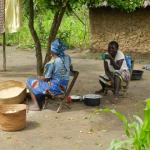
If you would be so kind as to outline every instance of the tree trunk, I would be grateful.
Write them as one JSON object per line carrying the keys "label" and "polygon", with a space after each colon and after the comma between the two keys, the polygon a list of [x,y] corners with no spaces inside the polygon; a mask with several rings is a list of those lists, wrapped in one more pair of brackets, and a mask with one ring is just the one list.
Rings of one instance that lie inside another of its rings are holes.
{"label": "tree trunk", "polygon": [[37,65],[37,73],[38,75],[42,75],[43,72],[42,69],[43,71],[42,66],[42,59],[41,44],[39,38],[36,31],[35,32],[34,23],[34,5],[33,0],[29,0],[29,28],[33,39],[35,44],[36,55]]}
{"label": "tree trunk", "polygon": [[55,38],[56,36],[60,25],[66,9],[68,0],[67,0],[64,2],[64,6],[62,6],[62,8],[55,13],[52,25],[50,29],[50,33],[48,39],[47,47],[47,51],[44,62],[44,66],[50,59],[50,51],[51,43]]}

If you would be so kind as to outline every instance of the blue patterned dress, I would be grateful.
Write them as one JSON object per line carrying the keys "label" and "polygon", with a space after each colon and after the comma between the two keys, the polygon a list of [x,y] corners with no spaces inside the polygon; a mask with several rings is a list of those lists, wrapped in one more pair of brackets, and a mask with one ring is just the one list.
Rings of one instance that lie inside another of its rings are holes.
{"label": "blue patterned dress", "polygon": [[45,64],[44,71],[44,77],[48,79],[47,81],[41,80],[40,80],[36,78],[31,77],[27,79],[26,83],[27,87],[30,91],[31,92],[37,97],[45,94],[47,91],[48,90],[54,95],[59,95],[64,93],[67,87],[69,80],[70,70],[71,60],[69,56],[67,55],[65,55],[61,58],[59,57],[51,59],[52,60]]}

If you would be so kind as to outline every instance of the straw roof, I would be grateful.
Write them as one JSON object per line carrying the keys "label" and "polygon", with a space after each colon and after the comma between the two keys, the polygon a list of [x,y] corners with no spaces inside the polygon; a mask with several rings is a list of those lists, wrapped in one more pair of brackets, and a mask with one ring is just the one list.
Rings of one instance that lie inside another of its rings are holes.
{"label": "straw roof", "polygon": [[[144,9],[145,8],[149,6],[150,6],[150,0],[145,0],[143,4]],[[107,1],[103,1],[105,2],[102,2],[100,6],[103,7],[107,7],[108,6],[108,2]],[[110,6],[113,8],[114,8],[114,6]]]}
{"label": "straw roof", "polygon": [[150,6],[150,0],[145,0],[143,6],[144,7]]}

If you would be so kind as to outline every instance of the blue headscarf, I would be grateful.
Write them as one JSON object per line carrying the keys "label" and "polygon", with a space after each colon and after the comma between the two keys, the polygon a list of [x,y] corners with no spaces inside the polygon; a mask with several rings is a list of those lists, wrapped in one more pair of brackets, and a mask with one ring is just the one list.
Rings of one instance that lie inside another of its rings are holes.
{"label": "blue headscarf", "polygon": [[67,46],[59,39],[54,40],[51,44],[51,51],[58,55],[58,56],[63,57],[65,55],[64,52],[67,48]]}

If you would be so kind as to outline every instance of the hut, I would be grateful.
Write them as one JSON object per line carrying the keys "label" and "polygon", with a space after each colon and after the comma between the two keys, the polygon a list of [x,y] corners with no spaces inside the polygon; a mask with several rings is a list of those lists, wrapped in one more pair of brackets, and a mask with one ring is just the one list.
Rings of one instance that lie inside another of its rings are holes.
{"label": "hut", "polygon": [[137,9],[133,12],[128,13],[124,11],[122,11],[112,6],[108,6],[106,1],[101,4],[101,6],[96,8],[92,7],[89,10],[90,25],[91,37],[91,48],[95,50],[99,51],[107,49],[107,43],[113,40],[119,41],[118,42],[120,46],[123,51],[150,51],[150,4],[150,0],[145,0],[147,1],[144,1],[143,7]]}

